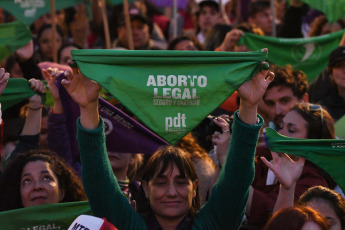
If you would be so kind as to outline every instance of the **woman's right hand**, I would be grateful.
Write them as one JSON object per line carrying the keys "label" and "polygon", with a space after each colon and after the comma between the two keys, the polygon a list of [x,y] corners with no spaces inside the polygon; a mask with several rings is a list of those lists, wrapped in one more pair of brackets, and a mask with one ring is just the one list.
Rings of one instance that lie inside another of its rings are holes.
{"label": "woman's right hand", "polygon": [[304,165],[305,161],[305,158],[300,157],[296,160],[295,161],[285,153],[281,153],[271,152],[273,159],[273,164],[266,159],[265,157],[261,157],[261,159],[267,167],[271,169],[274,173],[279,181],[281,185],[284,189],[288,190],[295,186],[296,182],[300,177],[303,170]]}

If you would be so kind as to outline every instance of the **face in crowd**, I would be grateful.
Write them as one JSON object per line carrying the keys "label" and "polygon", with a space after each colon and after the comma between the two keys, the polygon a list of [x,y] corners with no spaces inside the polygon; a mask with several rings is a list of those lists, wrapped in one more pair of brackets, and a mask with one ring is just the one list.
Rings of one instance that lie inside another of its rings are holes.
{"label": "face in crowd", "polygon": [[272,21],[273,23],[272,13],[270,8],[266,8],[266,9],[260,12],[259,12],[252,17],[250,17],[248,18],[248,22],[254,24],[261,29],[262,29],[265,34],[266,35],[268,36],[272,34]]}
{"label": "face in crowd", "polygon": [[199,17],[198,20],[198,25],[200,29],[202,32],[206,32],[210,29],[216,24],[219,19],[220,16],[218,11],[214,8],[209,6],[204,6],[200,11]]}
{"label": "face in crowd", "polygon": [[345,60],[341,61],[339,61],[334,65],[332,69],[332,73],[331,77],[334,82],[335,83],[337,87],[339,92],[345,92]]}
{"label": "face in crowd", "polygon": [[[52,33],[52,29],[50,28],[46,28],[42,33],[38,41],[39,46],[41,54],[46,58],[51,59],[53,58],[53,50]],[[57,32],[56,34],[56,47],[57,51],[62,45],[62,38]]]}
{"label": "face in crowd", "polygon": [[[133,37],[133,41],[134,47],[136,50],[145,49],[149,41],[150,37],[150,30],[149,25],[148,25],[142,21],[137,19],[132,19],[131,22],[132,33]],[[122,44],[127,48],[128,48],[128,42],[127,31],[125,25],[124,25],[118,28],[118,37]]]}
{"label": "face in crowd", "polygon": [[21,177],[20,186],[20,192],[21,194],[23,207],[29,207],[38,205],[47,204],[58,203],[63,200],[64,196],[64,192],[59,188],[58,178],[57,177],[51,168],[50,164],[40,160],[28,162],[23,169]]}

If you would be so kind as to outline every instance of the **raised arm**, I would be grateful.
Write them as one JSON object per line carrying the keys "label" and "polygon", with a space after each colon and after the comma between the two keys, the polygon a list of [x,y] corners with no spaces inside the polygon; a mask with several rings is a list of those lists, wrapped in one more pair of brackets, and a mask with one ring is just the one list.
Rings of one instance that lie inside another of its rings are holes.
{"label": "raised arm", "polygon": [[303,170],[304,162],[305,164],[305,159],[301,157],[297,158],[295,161],[288,156],[287,154],[281,153],[272,152],[273,164],[263,157],[261,159],[267,167],[271,169],[276,176],[279,182],[280,182],[279,193],[274,207],[273,214],[279,210],[285,208],[289,207],[293,207],[294,203],[294,194],[297,180],[299,179]]}
{"label": "raised arm", "polygon": [[80,118],[77,122],[77,136],[81,162],[82,166],[82,178],[84,187],[88,197],[91,208],[95,216],[104,217],[120,229],[141,229],[145,230],[146,226],[143,220],[130,205],[128,200],[121,191],[110,165],[107,153],[105,142],[104,124],[98,113],[98,98],[101,87],[99,84],[87,78],[80,73],[78,69],[73,69],[73,72],[64,72],[67,79],[62,81],[62,83],[68,92],[75,101],[79,105],[81,114]]}
{"label": "raised arm", "polygon": [[[241,85],[238,91],[241,98],[241,102],[239,112],[234,114],[233,130],[226,159],[219,176],[218,180],[214,186],[210,198],[197,215],[194,224],[196,228],[211,229],[238,229],[242,221],[245,207],[248,199],[249,187],[254,177],[254,158],[256,145],[263,120],[259,118],[258,124],[257,108],[259,99],[262,97],[268,85],[274,79],[274,74],[266,70],[262,70],[249,81]],[[262,63],[263,67],[267,63]]]}

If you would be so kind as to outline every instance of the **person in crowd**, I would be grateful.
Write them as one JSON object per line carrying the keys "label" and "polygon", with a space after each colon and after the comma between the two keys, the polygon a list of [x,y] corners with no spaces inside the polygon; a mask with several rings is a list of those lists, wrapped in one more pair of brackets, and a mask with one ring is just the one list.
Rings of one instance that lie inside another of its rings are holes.
{"label": "person in crowd", "polygon": [[[40,27],[40,28],[37,33],[37,42],[38,48],[37,52],[34,53],[38,56],[36,56],[36,61],[40,62],[47,61],[53,61],[53,50],[52,35],[51,37],[52,31],[52,25],[50,24],[45,24]],[[62,30],[57,24],[56,29],[57,33],[56,34],[56,50],[59,50],[62,45],[63,45],[64,41],[64,35]]]}
{"label": "person in crowd", "polygon": [[272,25],[273,21],[272,14],[270,6],[270,1],[266,1],[262,0],[260,1],[252,1],[249,6],[248,9],[248,22],[262,29],[266,36],[271,36],[272,34]]}
{"label": "person in crowd", "polygon": [[273,216],[270,219],[264,228],[264,230],[292,230],[290,229],[299,230],[328,230],[325,218],[318,212],[311,208],[302,206],[300,207],[294,207],[288,208],[281,210]]}
{"label": "person in crowd", "polygon": [[84,184],[93,213],[97,216],[105,217],[109,221],[120,229],[177,229],[181,228],[218,229],[237,229],[242,221],[249,185],[254,175],[253,163],[255,148],[260,128],[263,122],[256,112],[258,102],[263,95],[268,85],[274,78],[274,74],[264,69],[255,75],[251,81],[242,84],[238,90],[241,100],[239,111],[234,117],[233,134],[228,153],[229,158],[224,164],[218,180],[207,203],[200,209],[198,182],[195,170],[188,154],[176,147],[165,147],[157,151],[148,161],[142,180],[143,198],[149,206],[147,214],[142,217],[134,211],[121,191],[109,165],[105,143],[103,120],[98,116],[98,98],[101,88],[97,83],[86,78],[75,68],[72,75],[71,71],[65,73],[67,80],[61,81],[73,99],[79,104],[81,115],[78,121],[78,139],[82,165],[82,175]]}
{"label": "person in crowd", "polygon": [[[133,45],[135,50],[156,50],[161,48],[154,46],[151,40],[150,39],[150,35],[152,31],[152,22],[151,22],[145,17],[140,14],[135,14],[130,16],[130,18],[133,37]],[[118,37],[114,42],[112,46],[114,47],[112,48],[122,48],[129,49],[127,30],[126,29],[124,17],[123,19],[119,19],[117,30]]]}
{"label": "person in crowd", "polygon": [[186,50],[193,51],[200,50],[204,50],[204,48],[195,37],[191,36],[183,36],[173,39],[169,44],[167,50]]}
{"label": "person in crowd", "polygon": [[220,21],[221,16],[219,8],[219,4],[215,1],[209,0],[204,0],[199,3],[199,10],[197,14],[197,25],[198,27],[196,36],[200,43],[204,44],[208,31],[215,25]]}
{"label": "person in crowd", "polygon": [[330,230],[343,230],[345,227],[345,198],[340,194],[328,188],[320,186],[316,186],[309,189],[298,199],[297,204],[302,205],[309,206],[319,211],[327,220],[327,224]]}
{"label": "person in crowd", "polygon": [[73,169],[69,166],[53,152],[46,150],[32,150],[18,155],[7,165],[0,178],[0,211],[4,211],[21,208],[29,207],[38,205],[55,203],[87,200],[82,184],[78,176]]}
{"label": "person in crowd", "polygon": [[[288,176],[295,172],[297,165],[303,165],[299,168],[301,177],[297,181],[295,188],[293,190],[297,200],[308,188],[319,185],[334,188],[336,184],[325,171],[307,160],[304,164],[304,158],[293,158],[295,162],[294,167],[282,167],[276,162],[280,160],[278,153],[272,152],[272,159],[268,156],[261,156],[256,162],[255,167],[256,173],[254,181],[252,185],[246,211],[250,226],[263,226],[267,220],[274,207],[275,203],[280,203],[278,195],[281,189],[279,175],[274,176],[275,169],[279,167],[281,174]],[[327,111],[320,106],[306,103],[297,103],[283,119],[279,128],[279,133],[286,136],[296,138],[321,139],[334,139],[334,124],[333,120]],[[273,165],[275,166],[273,170]]]}
{"label": "person in crowd", "polygon": [[68,65],[68,60],[70,60],[72,59],[71,50],[79,49],[83,49],[80,46],[74,43],[67,43],[63,45],[62,45],[58,51],[58,61],[59,63],[64,65]]}
{"label": "person in crowd", "polygon": [[268,117],[268,121],[273,123],[277,128],[281,123],[283,118],[291,109],[297,102],[308,102],[308,84],[306,76],[303,72],[299,70],[295,70],[289,65],[283,67],[273,66],[272,70],[273,70],[276,76],[274,80],[268,87],[263,97],[263,104],[260,108]]}
{"label": "person in crowd", "polygon": [[322,79],[313,83],[313,88],[311,89],[311,93],[313,96],[313,100],[320,99],[316,102],[327,108],[327,110],[331,115],[336,122],[339,119],[344,116],[345,112],[345,46],[340,46],[331,52],[329,58],[329,62],[328,66],[327,71],[328,80],[330,80],[330,84],[328,89],[326,88],[327,84],[326,85],[327,81],[322,81]]}

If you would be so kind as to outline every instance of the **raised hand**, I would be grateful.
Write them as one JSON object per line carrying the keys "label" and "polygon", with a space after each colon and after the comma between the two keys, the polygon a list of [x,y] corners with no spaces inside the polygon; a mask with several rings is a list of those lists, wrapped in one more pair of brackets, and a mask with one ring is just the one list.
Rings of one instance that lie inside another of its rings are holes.
{"label": "raised hand", "polygon": [[56,100],[60,99],[59,91],[57,87],[56,86],[56,80],[63,72],[64,71],[60,71],[56,68],[50,68],[50,67],[47,69],[43,69],[42,71],[44,79],[47,81],[48,85],[54,99],[55,100]]}
{"label": "raised hand", "polygon": [[[252,78],[251,80],[244,83],[238,88],[238,93],[241,99],[239,111],[239,115],[241,120],[246,123],[251,124],[255,124],[257,117],[257,110],[258,104],[260,100],[263,96],[269,84],[273,81],[274,77],[274,73],[267,70],[263,69]],[[264,66],[268,63],[264,62],[262,64]],[[264,52],[267,52],[267,49],[265,47]]]}
{"label": "raised hand", "polygon": [[240,37],[244,35],[243,31],[238,29],[234,29],[230,31],[226,34],[226,35],[222,43],[218,48],[221,51],[235,51],[235,49],[237,42],[240,38]]}
{"label": "raised hand", "polygon": [[287,190],[292,188],[301,175],[304,166],[305,160],[304,158],[300,157],[296,160],[295,161],[285,153],[281,153],[271,152],[273,159],[273,164],[266,159],[265,157],[261,157],[261,159],[267,167],[271,169],[273,171],[280,183],[283,188]]}
{"label": "raised hand", "polygon": [[35,79],[31,79],[29,80],[30,86],[30,88],[37,93],[39,93],[32,96],[29,100],[29,109],[33,110],[37,110],[41,107],[42,99],[41,101],[41,96],[39,95],[38,94],[44,94],[46,91],[44,84],[39,80]]}
{"label": "raised hand", "polygon": [[68,79],[63,79],[61,83],[66,89],[75,102],[79,105],[81,114],[80,118],[80,122],[83,127],[87,129],[94,129],[98,127],[100,119],[99,120],[98,103],[98,99],[101,88],[101,86],[96,82],[87,78],[83,75],[81,73],[78,68],[73,68],[71,73],[70,71],[65,71],[65,76]]}
{"label": "raised hand", "polygon": [[15,54],[19,61],[22,62],[23,62],[29,59],[33,56],[34,52],[34,47],[33,42],[31,39],[30,42],[26,44],[26,45],[22,47],[17,50],[16,50]]}
{"label": "raised hand", "polygon": [[8,82],[8,80],[10,76],[11,75],[7,72],[6,72],[4,68],[0,68],[0,95],[1,95],[6,86]]}

